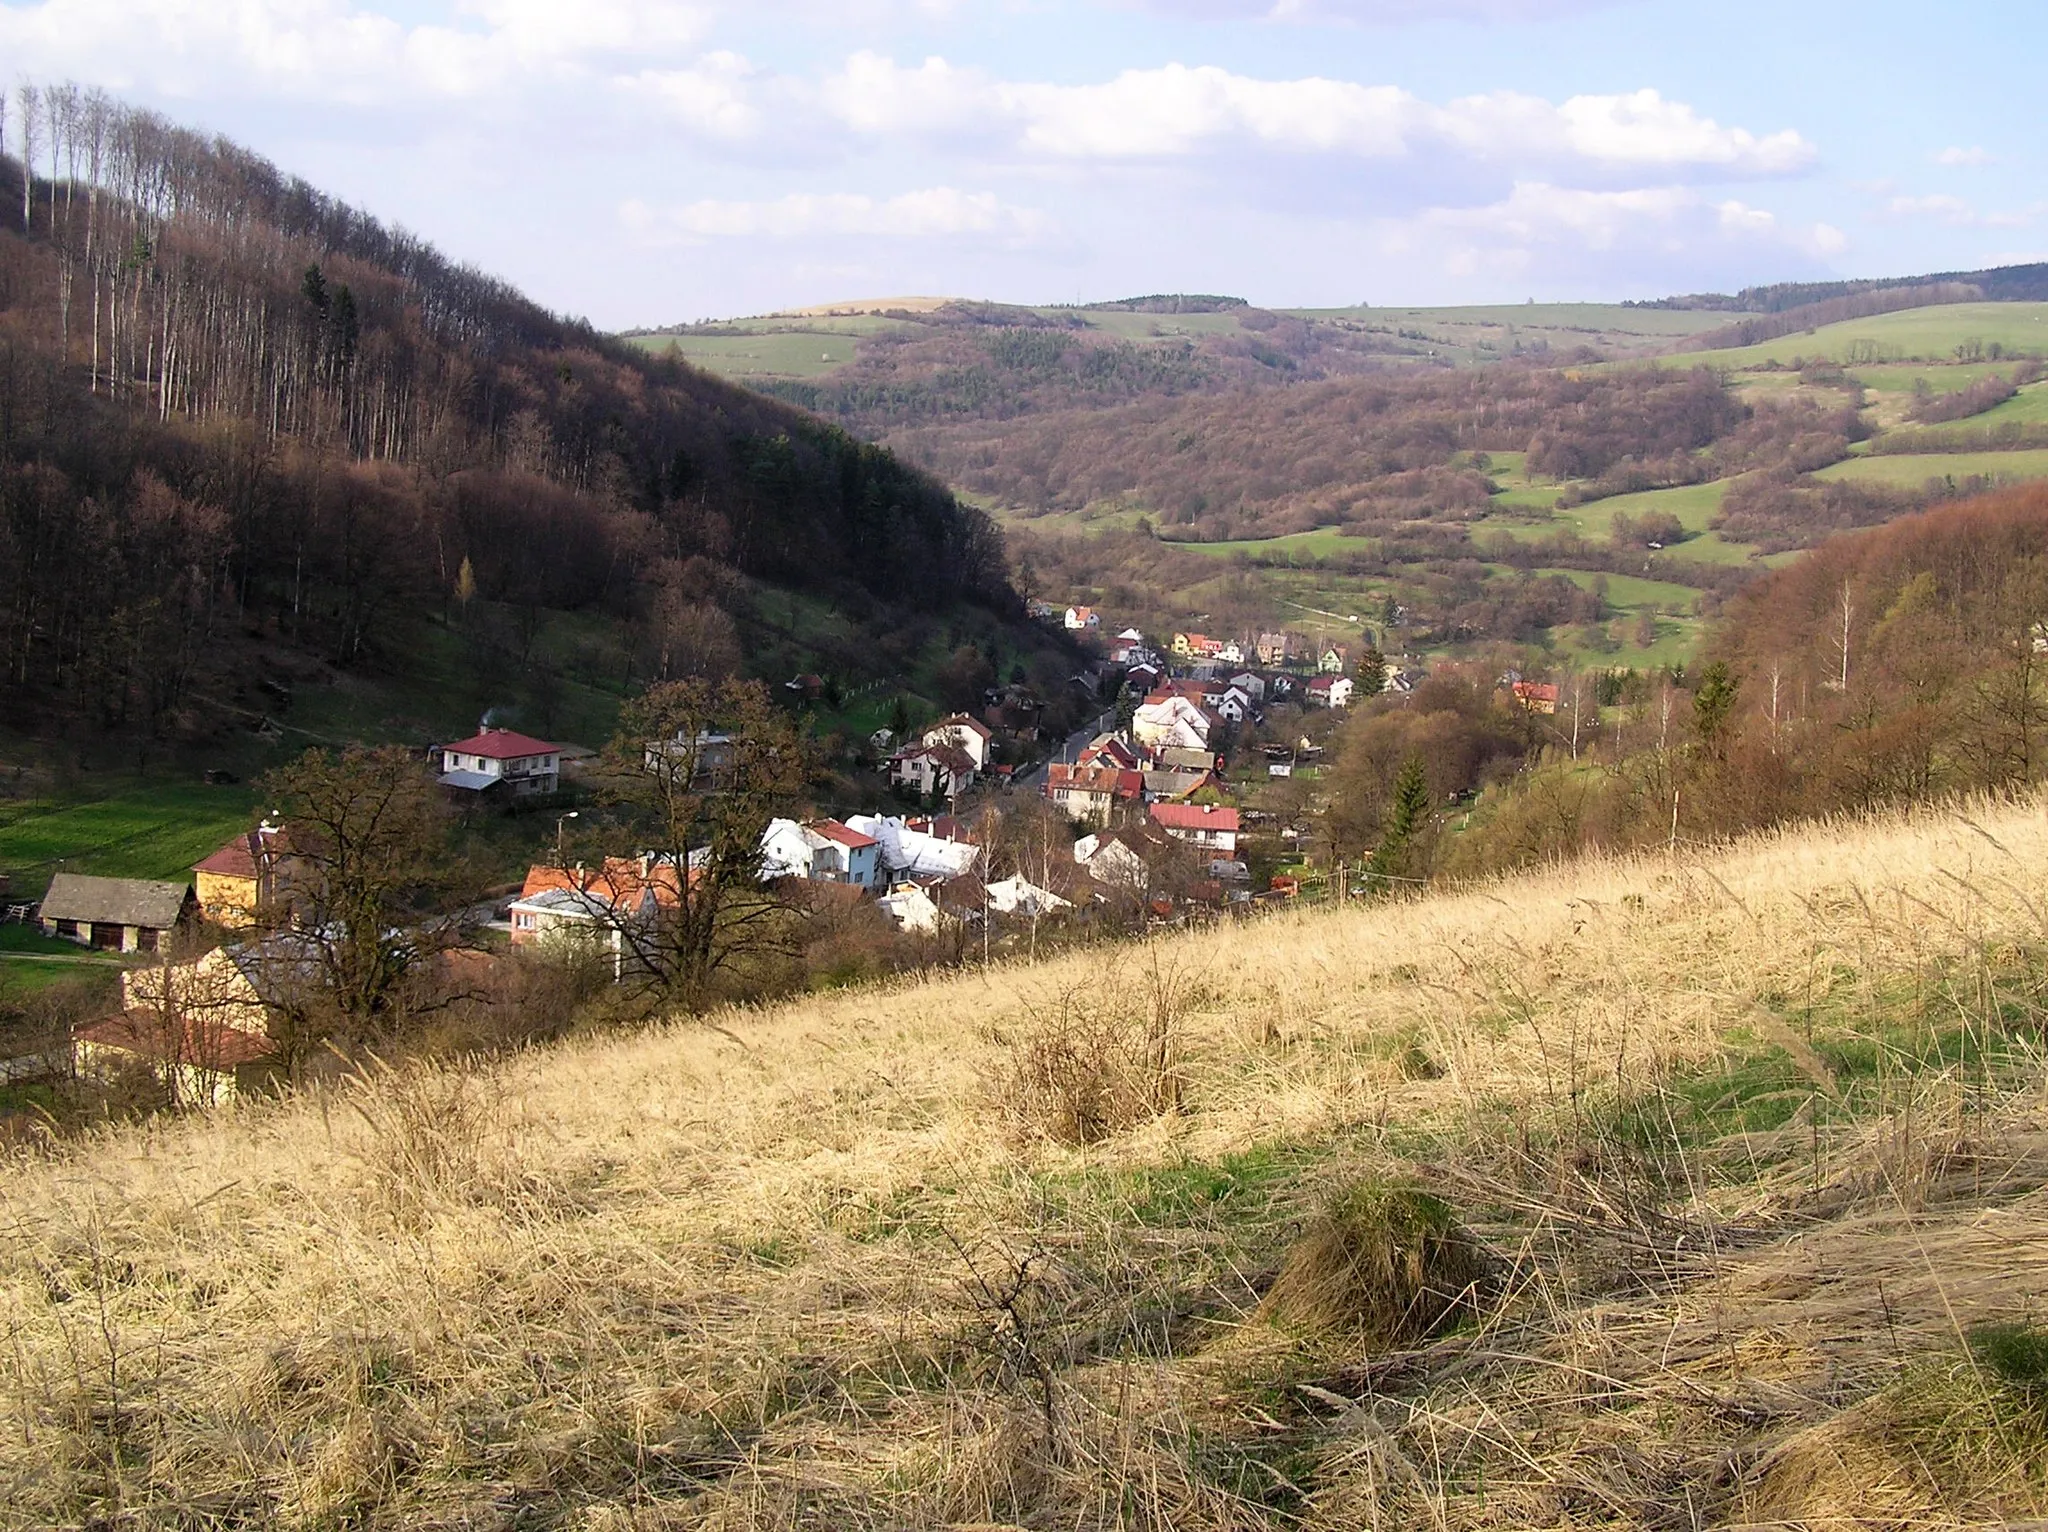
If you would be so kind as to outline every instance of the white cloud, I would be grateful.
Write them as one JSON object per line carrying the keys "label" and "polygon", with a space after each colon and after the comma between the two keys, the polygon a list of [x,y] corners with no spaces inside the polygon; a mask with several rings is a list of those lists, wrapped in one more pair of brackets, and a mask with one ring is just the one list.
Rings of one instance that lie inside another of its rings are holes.
{"label": "white cloud", "polygon": [[2032,224],[2048,211],[2048,203],[2036,203],[2024,208],[1981,212],[1965,199],[1949,194],[1896,195],[1889,198],[1878,211],[1878,217],[1886,221],[1909,222],[1935,222],[1952,227],[2016,228]]}
{"label": "white cloud", "polygon": [[1745,263],[1753,269],[1763,259],[1816,261],[1840,254],[1847,244],[1840,231],[1824,224],[1788,229],[1770,212],[1732,200],[1712,201],[1690,188],[1670,186],[1611,191],[1577,189],[1523,181],[1503,200],[1477,208],[1434,208],[1408,219],[1387,221],[1380,229],[1380,246],[1387,255],[1428,259],[1455,276],[1504,278],[1539,273],[1558,274],[1658,270],[1681,282],[1688,273],[1712,277]]}
{"label": "white cloud", "polygon": [[657,209],[638,201],[626,203],[621,214],[627,228],[645,240],[696,243],[714,239],[759,239],[790,240],[820,237],[872,237],[921,240],[974,238],[1019,243],[1043,237],[1051,222],[1038,211],[1004,203],[991,193],[969,193],[941,185],[880,199],[854,193],[798,193],[763,201],[704,200],[669,209]]}
{"label": "white cloud", "polygon": [[659,71],[649,70],[614,82],[622,96],[652,104],[666,116],[707,137],[730,141],[753,139],[763,131],[766,119],[761,93],[769,87],[761,72],[738,54],[720,51],[704,55],[686,68]]}
{"label": "white cloud", "polygon": [[449,22],[406,23],[350,0],[42,0],[31,5],[0,5],[0,48],[12,68],[47,77],[72,76],[120,89],[140,87],[173,96],[264,97],[363,105],[477,97],[516,86],[522,79],[556,76],[608,55],[672,51],[702,38],[712,18],[709,6],[646,0],[455,0]]}
{"label": "white cloud", "polygon": [[1370,24],[1409,24],[1436,21],[1507,23],[1542,21],[1607,8],[1620,0],[1137,0],[1142,8],[1156,13],[1202,20],[1266,19],[1285,21],[1337,21]]}
{"label": "white cloud", "polygon": [[1935,164],[1947,167],[1979,167],[1996,163],[1994,156],[1980,146],[1965,147],[1951,146],[1938,151],[1930,157]]}
{"label": "white cloud", "polygon": [[1559,103],[1509,91],[1433,105],[1400,88],[1324,78],[1258,79],[1209,65],[1129,69],[1102,83],[1078,85],[1007,81],[933,57],[913,68],[864,50],[822,84],[818,99],[846,128],[865,135],[1006,137],[1019,152],[1056,159],[1138,160],[1185,157],[1239,145],[1286,152],[1388,160],[1445,152],[1496,165],[1588,166],[1608,173],[1653,168],[1663,175],[1776,176],[1803,170],[1815,157],[1814,147],[1793,129],[1763,135],[1724,126],[1650,88],[1619,95],[1584,95]]}

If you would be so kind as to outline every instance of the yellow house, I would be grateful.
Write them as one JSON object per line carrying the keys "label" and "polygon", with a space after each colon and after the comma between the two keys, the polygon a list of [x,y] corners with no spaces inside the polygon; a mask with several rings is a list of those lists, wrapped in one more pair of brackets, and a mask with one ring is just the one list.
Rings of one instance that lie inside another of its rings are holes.
{"label": "yellow house", "polygon": [[207,920],[230,929],[242,929],[257,923],[259,911],[270,909],[277,903],[282,865],[287,854],[281,831],[267,824],[232,839],[193,868],[200,912]]}

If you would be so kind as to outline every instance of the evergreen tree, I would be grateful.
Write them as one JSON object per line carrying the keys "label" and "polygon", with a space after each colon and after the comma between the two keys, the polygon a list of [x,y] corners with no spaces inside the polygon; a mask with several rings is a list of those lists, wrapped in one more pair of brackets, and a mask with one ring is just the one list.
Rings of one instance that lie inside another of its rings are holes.
{"label": "evergreen tree", "polygon": [[1375,881],[1384,881],[1397,876],[1409,876],[1410,852],[1419,834],[1427,827],[1432,808],[1424,767],[1420,755],[1410,755],[1397,780],[1392,804],[1380,842],[1367,865],[1368,888]]}
{"label": "evergreen tree", "polygon": [[1376,645],[1370,645],[1359,655],[1355,685],[1357,696],[1361,699],[1377,695],[1384,690],[1386,683],[1386,663],[1384,655]]}

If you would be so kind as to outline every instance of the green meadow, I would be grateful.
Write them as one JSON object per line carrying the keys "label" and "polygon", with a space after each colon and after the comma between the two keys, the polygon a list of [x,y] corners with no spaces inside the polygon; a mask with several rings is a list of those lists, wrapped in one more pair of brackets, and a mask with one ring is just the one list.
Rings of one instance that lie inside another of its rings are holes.
{"label": "green meadow", "polygon": [[66,797],[0,801],[0,868],[11,872],[13,897],[39,898],[53,873],[60,870],[105,876],[178,880],[232,835],[249,827],[257,805],[247,787],[212,787],[188,781],[167,781],[133,777],[109,781],[98,787],[82,784]]}
{"label": "green meadow", "polygon": [[1977,476],[2012,482],[2048,477],[2048,448],[2012,451],[1912,454],[1869,454],[1856,456],[1822,469],[1814,476],[1820,479],[1868,483],[1914,488],[1932,480],[1946,480]]}
{"label": "green meadow", "polygon": [[2025,355],[2048,355],[2048,303],[1974,303],[1932,306],[1838,323],[1746,347],[1674,353],[1662,359],[1664,365],[1717,367],[1735,371],[1764,366],[1830,361],[1856,368],[1877,364],[1910,361],[1953,362],[1959,347],[1997,343],[2004,350]]}

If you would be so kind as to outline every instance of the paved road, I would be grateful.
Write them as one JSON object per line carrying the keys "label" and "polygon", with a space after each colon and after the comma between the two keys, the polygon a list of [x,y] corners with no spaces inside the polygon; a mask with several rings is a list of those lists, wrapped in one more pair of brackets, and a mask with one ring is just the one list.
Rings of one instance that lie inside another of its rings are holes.
{"label": "paved road", "polygon": [[[1106,713],[1067,738],[1050,760],[1071,761],[1106,728],[1114,725],[1114,714]],[[1031,792],[1043,791],[1049,761],[1035,767],[1029,772],[1015,779],[1015,789]]]}

